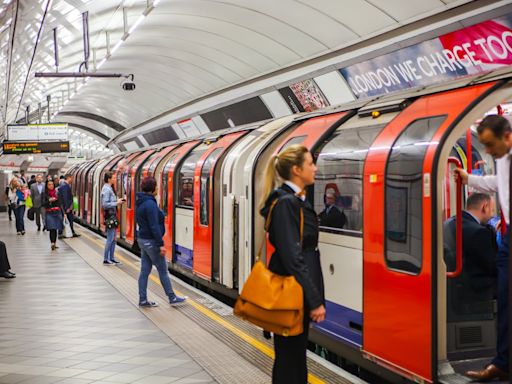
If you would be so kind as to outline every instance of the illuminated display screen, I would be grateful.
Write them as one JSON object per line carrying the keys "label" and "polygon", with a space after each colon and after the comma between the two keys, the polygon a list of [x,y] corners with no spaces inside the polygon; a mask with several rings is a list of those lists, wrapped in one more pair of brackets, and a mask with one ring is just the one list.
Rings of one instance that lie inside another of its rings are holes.
{"label": "illuminated display screen", "polygon": [[3,141],[3,154],[14,154],[37,153],[48,153],[65,152],[69,152],[70,147],[69,145],[69,141],[45,142],[23,142]]}

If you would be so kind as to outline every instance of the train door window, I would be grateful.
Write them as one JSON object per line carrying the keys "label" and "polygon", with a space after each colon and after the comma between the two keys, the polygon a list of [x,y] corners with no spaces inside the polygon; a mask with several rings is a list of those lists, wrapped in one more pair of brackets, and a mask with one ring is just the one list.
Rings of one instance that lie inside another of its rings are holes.
{"label": "train door window", "polygon": [[209,196],[210,184],[210,175],[211,169],[219,155],[223,149],[221,148],[217,148],[209,154],[203,164],[201,172],[200,185],[200,224],[206,226],[209,224],[210,202]]}
{"label": "train door window", "polygon": [[173,162],[176,157],[176,153],[168,160],[163,169],[162,176],[162,184],[161,197],[162,201],[161,202],[161,206],[165,216],[169,215],[168,214],[168,178],[171,167]]}
{"label": "train door window", "polygon": [[132,208],[132,178],[131,171],[128,171],[125,176],[126,184],[127,208]]}
{"label": "train door window", "polygon": [[317,172],[314,187],[314,204],[316,212],[319,212],[320,231],[342,233],[346,235],[360,236],[362,232],[362,191],[364,162],[368,151],[377,135],[385,124],[380,124],[367,127],[348,129],[339,128],[334,134],[318,151],[317,164]]}
{"label": "train door window", "polygon": [[207,149],[205,146],[202,146],[191,152],[182,164],[178,178],[178,194],[177,205],[184,207],[193,208],[193,204],[194,198],[193,194],[194,188],[193,189],[195,168],[198,160]]}
{"label": "train door window", "polygon": [[281,151],[281,152],[283,151],[290,146],[296,144],[302,144],[305,140],[307,136],[305,135],[301,136],[293,137],[290,139],[282,146]]}
{"label": "train door window", "polygon": [[434,134],[447,116],[437,116],[414,120],[399,136],[393,145],[388,161],[385,178],[385,257],[388,268],[411,274],[418,274],[422,266],[422,256],[423,207],[422,203],[423,189],[423,162],[426,151]]}

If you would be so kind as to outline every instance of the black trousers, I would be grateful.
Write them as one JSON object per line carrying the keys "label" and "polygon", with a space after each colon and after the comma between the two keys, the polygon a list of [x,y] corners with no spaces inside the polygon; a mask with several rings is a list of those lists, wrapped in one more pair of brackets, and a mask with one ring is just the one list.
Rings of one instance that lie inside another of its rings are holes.
{"label": "black trousers", "polygon": [[10,220],[12,217],[12,213],[13,215],[14,211],[11,205],[11,204],[8,203],[7,205],[8,211],[8,215]]}
{"label": "black trousers", "polygon": [[74,215],[72,211],[67,213],[66,214],[66,215],[70,224],[71,229],[73,234],[75,234],[74,227]]}
{"label": "black trousers", "polygon": [[57,231],[56,229],[53,229],[49,230],[49,232],[50,240],[52,244],[56,243],[57,237]]}
{"label": "black trousers", "polygon": [[10,266],[7,254],[7,251],[6,246],[4,242],[0,241],[0,273],[3,273],[9,271],[11,267]]}
{"label": "black trousers", "polygon": [[502,236],[502,242],[501,242],[497,257],[498,283],[497,304],[498,302],[498,327],[497,354],[492,363],[505,372],[509,372],[509,358],[508,329],[509,322],[508,315],[508,293],[509,285],[508,276],[510,237],[510,227],[508,227],[506,235]]}
{"label": "black trousers", "polygon": [[304,331],[301,335],[285,337],[274,334],[274,341],[275,359],[272,374],[272,384],[307,384],[307,377],[308,375],[306,354],[308,342],[308,334],[310,321],[309,314],[309,310],[305,309],[304,323]]}

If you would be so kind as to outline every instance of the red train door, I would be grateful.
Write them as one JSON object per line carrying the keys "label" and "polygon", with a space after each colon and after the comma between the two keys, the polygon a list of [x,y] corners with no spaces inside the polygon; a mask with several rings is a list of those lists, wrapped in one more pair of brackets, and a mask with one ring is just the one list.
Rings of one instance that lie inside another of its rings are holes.
{"label": "red train door", "polygon": [[136,194],[140,189],[139,185],[141,177],[142,167],[144,163],[154,152],[154,150],[149,150],[141,153],[135,160],[129,169],[128,176],[126,204],[126,235],[125,240],[130,246],[134,245],[135,239],[135,202]]}
{"label": "red train door", "polygon": [[217,162],[229,147],[241,137],[247,133],[247,130],[226,135],[210,145],[200,158],[195,169],[194,180],[194,206],[193,269],[194,273],[206,279],[211,280],[214,263],[213,257],[214,241],[214,220],[213,216],[214,206],[214,185],[213,187],[215,169]]}
{"label": "red train door", "polygon": [[491,88],[492,83],[475,86],[421,97],[403,111],[384,128],[370,148],[365,164],[364,177],[363,291],[363,349],[366,357],[416,382],[437,380],[437,298],[437,246],[435,242],[436,214],[436,188],[437,182],[434,177],[437,165],[436,152],[445,132],[466,112],[466,108]]}
{"label": "red train door", "polygon": [[[175,218],[175,196],[174,191],[177,191],[177,186],[174,185],[175,173],[176,168],[187,154],[200,142],[197,141],[191,141],[183,144],[176,148],[171,157],[167,162],[162,173],[162,186],[166,188],[166,191],[162,191],[161,194],[163,203],[162,207],[164,211],[165,219],[165,225],[164,246],[166,249],[166,257],[174,262],[175,247],[174,246],[175,230],[174,226]],[[164,183],[163,178],[167,178]]]}

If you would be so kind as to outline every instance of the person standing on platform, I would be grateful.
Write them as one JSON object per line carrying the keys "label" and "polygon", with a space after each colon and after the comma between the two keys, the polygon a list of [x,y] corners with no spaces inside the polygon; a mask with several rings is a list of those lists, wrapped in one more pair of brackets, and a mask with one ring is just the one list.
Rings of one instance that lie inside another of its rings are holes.
{"label": "person standing on platform", "polygon": [[162,211],[158,206],[155,198],[156,194],[156,180],[152,177],[145,177],[141,183],[141,192],[136,193],[136,211],[135,209],[137,228],[137,241],[141,251],[141,269],[138,281],[139,293],[139,306],[144,307],[154,307],[158,304],[147,299],[147,291],[148,277],[151,272],[152,266],[156,266],[161,284],[168,298],[171,305],[183,303],[187,297],[179,297],[174,292],[170,281],[163,239],[165,232],[164,219],[164,215]]}
{"label": "person standing on platform", "polygon": [[[106,172],[104,178],[104,183],[101,193],[101,200],[102,208],[104,211],[104,217],[106,222],[112,217],[117,219],[117,207],[125,202],[125,200],[116,198],[116,196],[113,185],[113,172]],[[116,237],[117,227],[106,227],[107,238],[104,251],[104,256],[103,265],[111,265],[117,264],[121,263],[114,258],[115,253]]]}
{"label": "person standing on platform", "polygon": [[73,197],[71,187],[73,180],[73,176],[70,174],[66,174],[64,177],[64,181],[58,188],[59,200],[61,204],[63,211],[67,218],[70,224],[73,235],[73,237],[77,237],[81,236],[74,231],[74,224],[73,201]]}
{"label": "person standing on platform", "polygon": [[465,372],[467,376],[477,381],[489,381],[498,378],[502,380],[508,379],[509,375],[508,303],[508,289],[509,285],[508,276],[509,264],[510,222],[509,212],[510,202],[509,190],[511,143],[512,145],[512,131],[510,123],[505,117],[498,115],[487,115],[478,126],[477,131],[479,140],[485,147],[487,153],[493,156],[496,161],[496,175],[480,176],[470,175],[462,169],[455,169],[456,178],[460,178],[463,183],[478,191],[486,193],[493,193],[498,192],[500,204],[507,226],[507,231],[500,244],[496,261],[498,272],[498,290],[497,294],[498,310],[498,321],[497,354],[490,364],[482,370]]}
{"label": "person standing on platform", "polygon": [[62,216],[61,206],[57,192],[53,180],[48,180],[46,184],[41,197],[41,201],[42,205],[45,209],[46,215],[45,220],[45,224],[46,228],[49,232],[50,239],[51,245],[51,249],[54,250],[58,248],[56,244],[57,238],[57,232],[63,229],[63,225]]}
{"label": "person standing on platform", "polygon": [[24,235],[25,233],[24,221],[25,207],[25,196],[21,188],[20,183],[18,179],[13,179],[11,182],[10,200],[14,207],[14,211],[16,223],[16,229],[18,235]]}
{"label": "person standing on platform", "polygon": [[30,178],[29,182],[28,180],[28,188],[30,189],[33,184],[36,183],[36,177],[37,176],[33,175]]}
{"label": "person standing on platform", "polygon": [[[270,259],[269,269],[276,274],[286,276],[293,275],[303,290],[304,307],[303,332],[299,335],[286,337],[274,334],[275,358],[272,375],[272,384],[306,384],[308,375],[306,354],[310,321],[322,322],[326,316],[323,278],[318,247],[319,232],[317,215],[303,193],[306,187],[313,184],[317,169],[307,148],[301,145],[291,145],[278,155],[274,155],[267,166],[261,215],[271,221],[268,230],[270,243],[274,246],[275,250]],[[279,177],[285,181],[278,189],[273,189]]]}
{"label": "person standing on platform", "polygon": [[20,184],[24,184],[27,185],[27,181],[25,176],[25,172],[26,171],[22,170],[21,169],[20,174],[18,178],[20,182]]}
{"label": "person standing on platform", "polygon": [[7,279],[11,279],[16,277],[16,274],[11,271],[10,272],[11,267],[9,263],[6,246],[4,242],[0,241],[0,277],[3,277]]}
{"label": "person standing on platform", "polygon": [[42,196],[45,189],[45,185],[43,183],[43,178],[40,174],[35,178],[35,182],[31,185],[30,190],[31,198],[32,196],[33,208],[38,232],[41,230],[41,218],[42,216],[43,226],[45,221],[44,214],[44,208],[42,205]]}
{"label": "person standing on platform", "polygon": [[11,186],[10,184],[6,187],[5,192],[5,199],[8,213],[9,221],[12,221],[13,205],[10,199],[10,194]]}

